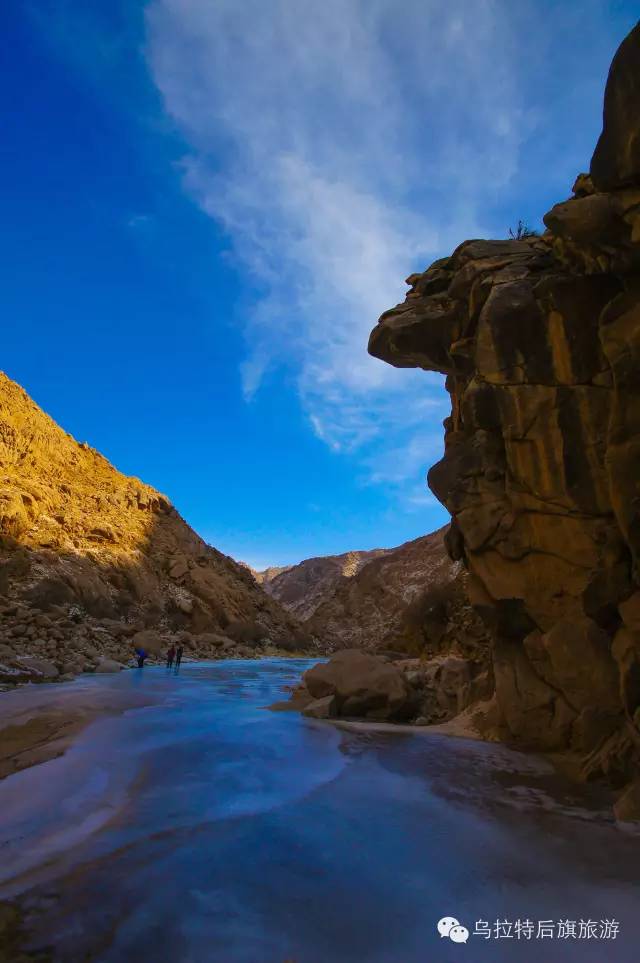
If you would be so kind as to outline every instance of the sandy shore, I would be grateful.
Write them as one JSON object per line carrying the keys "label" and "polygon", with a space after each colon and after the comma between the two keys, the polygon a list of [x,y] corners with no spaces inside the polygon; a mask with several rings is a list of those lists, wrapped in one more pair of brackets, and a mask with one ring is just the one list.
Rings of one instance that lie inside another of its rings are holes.
{"label": "sandy shore", "polygon": [[128,691],[119,692],[94,688],[72,683],[20,687],[0,695],[0,779],[13,773],[61,755],[83,729],[99,718],[152,704],[154,700],[147,695]]}

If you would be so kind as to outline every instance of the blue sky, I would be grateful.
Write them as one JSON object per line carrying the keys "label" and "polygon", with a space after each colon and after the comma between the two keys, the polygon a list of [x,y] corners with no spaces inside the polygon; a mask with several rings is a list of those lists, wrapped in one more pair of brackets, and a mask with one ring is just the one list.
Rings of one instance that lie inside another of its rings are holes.
{"label": "blue sky", "polygon": [[88,440],[119,467],[164,491],[193,526],[219,549],[258,566],[289,563],[311,555],[398,544],[440,526],[446,514],[425,489],[424,472],[442,453],[442,421],[449,402],[437,374],[395,370],[366,356],[367,334],[380,313],[404,297],[403,279],[470,236],[502,237],[520,216],[535,227],[553,202],[567,196],[576,173],[586,168],[600,128],[602,92],[610,58],[637,17],[633,2],[517,0],[160,0],[27,0],[3,7],[4,73],[2,86],[4,218],[0,255],[4,322],[1,367],[78,440]]}

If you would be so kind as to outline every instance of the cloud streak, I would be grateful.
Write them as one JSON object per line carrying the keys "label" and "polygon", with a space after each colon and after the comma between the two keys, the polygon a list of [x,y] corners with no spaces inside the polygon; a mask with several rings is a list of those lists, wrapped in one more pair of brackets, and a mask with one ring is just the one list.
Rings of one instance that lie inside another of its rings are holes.
{"label": "cloud streak", "polygon": [[253,399],[274,370],[293,374],[312,430],[334,450],[357,453],[359,468],[374,483],[401,490],[415,500],[416,473],[440,455],[440,422],[449,409],[438,376],[394,369],[366,356],[367,335],[379,313],[404,297],[403,278],[466,238],[490,232],[490,206],[518,175],[521,149],[541,118],[527,96],[532,81],[517,41],[525,30],[533,49],[540,35],[539,6],[482,0],[470,5],[467,0],[325,0],[321,3],[286,0],[153,0],[147,8],[147,61],[166,108],[190,148],[184,160],[184,185],[202,208],[226,229],[255,298],[242,317],[248,352],[241,369],[244,395]]}

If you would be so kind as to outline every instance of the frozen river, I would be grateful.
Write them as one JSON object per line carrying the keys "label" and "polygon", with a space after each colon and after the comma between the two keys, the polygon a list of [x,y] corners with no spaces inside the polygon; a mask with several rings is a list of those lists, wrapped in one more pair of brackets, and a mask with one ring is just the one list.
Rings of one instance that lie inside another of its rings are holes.
{"label": "frozen river", "polygon": [[[288,713],[265,711],[309,664],[298,659],[185,664],[178,676],[160,668],[83,678],[67,687],[131,689],[155,699],[153,705],[93,723],[65,755],[0,781],[0,898],[15,900],[25,924],[25,950],[55,961],[193,963],[446,963],[457,960],[634,963],[640,958],[640,837],[616,829],[598,797],[567,786],[543,764],[500,747],[428,733],[353,732]],[[437,922],[449,915],[470,931],[466,945],[438,935]]]}

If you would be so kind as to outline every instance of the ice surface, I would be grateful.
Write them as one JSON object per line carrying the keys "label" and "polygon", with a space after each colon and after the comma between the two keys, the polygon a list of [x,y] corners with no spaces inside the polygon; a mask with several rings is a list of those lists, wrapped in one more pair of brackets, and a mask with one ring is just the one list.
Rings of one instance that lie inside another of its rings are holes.
{"label": "ice surface", "polygon": [[[637,887],[640,840],[615,828],[596,794],[565,785],[545,764],[499,747],[431,734],[349,732],[290,713],[270,712],[262,707],[284,697],[282,686],[296,682],[307,663],[297,660],[185,664],[178,676],[158,667],[82,680],[82,686],[138,688],[158,700],[155,705],[92,724],[64,756],[0,781],[1,896],[19,894],[32,948],[48,946],[57,960],[255,963],[446,963],[464,958],[474,961],[637,961],[640,942],[640,904]],[[489,939],[473,935],[475,920],[617,919],[621,933],[615,942]],[[472,933],[464,946],[439,937],[435,926],[442,916],[454,916]]]}

